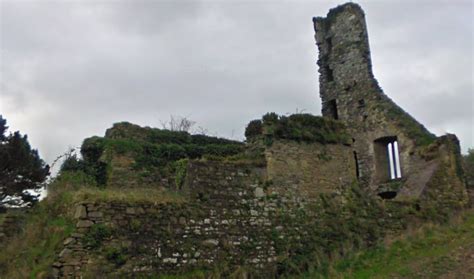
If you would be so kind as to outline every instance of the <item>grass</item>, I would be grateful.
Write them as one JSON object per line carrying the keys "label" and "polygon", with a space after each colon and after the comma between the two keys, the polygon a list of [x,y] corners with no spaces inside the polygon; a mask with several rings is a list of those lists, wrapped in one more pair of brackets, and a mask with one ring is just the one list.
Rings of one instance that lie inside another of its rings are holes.
{"label": "grass", "polygon": [[[83,173],[68,172],[63,174],[52,182],[48,190],[48,197],[40,202],[25,215],[25,224],[20,234],[10,239],[0,253],[0,278],[46,278],[51,273],[52,265],[61,249],[63,240],[73,232],[75,227],[75,222],[72,217],[74,205],[80,202],[105,202],[120,201],[130,203],[146,202],[155,203],[175,203],[183,202],[184,198],[175,193],[163,190],[148,188],[138,188],[125,190],[98,188],[92,179]],[[5,214],[0,215],[3,220]]]}
{"label": "grass", "polygon": [[164,189],[160,189],[147,187],[139,187],[130,189],[112,188],[113,187],[108,188],[98,187],[93,178],[81,172],[63,172],[48,188],[48,196],[53,199],[58,195],[68,195],[70,204],[82,202],[111,202],[115,201],[133,203],[144,202],[148,202],[157,204],[162,203],[179,203],[184,201],[184,197],[175,192],[169,191]]}
{"label": "grass", "polygon": [[65,237],[73,231],[74,227],[71,216],[62,213],[67,212],[66,197],[57,199],[53,202],[49,200],[46,200],[37,205],[26,217],[26,224],[22,231],[17,237],[11,238],[0,254],[0,278],[46,278],[46,275],[50,272],[52,263],[55,259]]}
{"label": "grass", "polygon": [[248,140],[251,140],[252,138],[264,136],[267,145],[271,145],[274,139],[283,139],[307,142],[318,142],[324,144],[337,143],[346,144],[350,141],[350,137],[342,123],[338,121],[322,117],[309,114],[295,114],[288,116],[280,116],[274,113],[268,113],[262,117],[262,120],[254,120],[247,126],[245,134]]}
{"label": "grass", "polygon": [[5,219],[7,214],[5,212],[4,214],[0,214],[0,225],[2,225]]}
{"label": "grass", "polygon": [[307,273],[304,278],[404,278],[438,278],[449,273],[455,273],[458,278],[463,278],[464,273],[469,274],[464,268],[469,265],[463,255],[471,256],[474,252],[474,211],[470,210],[464,213],[456,222],[447,225],[437,226],[428,224],[421,227],[416,232],[397,240],[387,247],[378,247],[367,250],[336,261],[331,264],[326,272]]}
{"label": "grass", "polygon": [[149,188],[137,188],[124,190],[122,189],[104,188],[106,189],[92,188],[86,188],[80,189],[72,193],[73,195],[73,200],[79,202],[111,202],[115,201],[131,203],[149,202],[154,204],[167,203],[180,203],[185,201],[184,197],[174,192],[164,190]]}

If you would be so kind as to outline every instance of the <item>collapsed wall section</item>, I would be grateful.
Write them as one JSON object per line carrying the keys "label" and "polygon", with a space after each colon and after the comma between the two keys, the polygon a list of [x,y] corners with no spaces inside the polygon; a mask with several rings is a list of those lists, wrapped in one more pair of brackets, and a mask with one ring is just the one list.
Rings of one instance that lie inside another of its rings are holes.
{"label": "collapsed wall section", "polygon": [[[105,278],[144,276],[184,273],[199,270],[208,271],[224,266],[228,269],[219,271],[226,276],[239,269],[252,274],[261,274],[263,278],[273,278],[281,274],[296,272],[290,268],[296,264],[303,265],[317,253],[319,258],[343,254],[377,243],[387,233],[396,234],[406,227],[407,216],[415,211],[414,204],[380,203],[379,199],[362,191],[352,182],[357,177],[351,145],[335,144],[306,143],[275,139],[266,149],[267,164],[263,166],[244,162],[192,160],[186,166],[184,186],[176,194],[184,197],[175,202],[159,203],[160,197],[156,197],[157,202],[89,202],[85,201],[77,204],[75,209],[76,231],[64,241],[64,246],[53,266],[53,277],[60,278],[101,276]],[[452,161],[458,159],[449,155],[456,145],[450,144],[451,140],[445,139],[447,157],[443,157],[443,171],[435,173],[441,183],[429,188],[432,198],[418,203],[424,209],[434,206],[433,213],[441,206],[448,212],[460,204],[455,202],[459,197],[453,189],[460,186],[454,184],[446,189],[443,178],[454,171]],[[437,195],[441,195],[446,203],[439,202]],[[327,172],[333,175],[328,179]]]}
{"label": "collapsed wall section", "polygon": [[[167,204],[87,203],[79,204],[76,210],[77,232],[65,241],[65,246],[54,266],[56,277],[82,276],[88,272],[95,274],[106,271],[111,272],[117,276],[128,276],[140,274],[170,274],[198,268],[212,267],[216,264],[225,262],[232,266],[249,266],[274,272],[275,252],[271,232],[275,225],[272,216],[277,206],[276,201],[265,199],[262,177],[264,169],[248,165],[239,165],[214,162],[195,162],[188,165],[187,185],[183,188],[189,201],[179,204]],[[106,226],[111,233],[103,238],[99,247],[91,247],[89,242],[98,226]],[[109,255],[109,260],[103,258],[104,253]],[[116,257],[123,257],[118,263]]]}
{"label": "collapsed wall section", "polygon": [[[354,152],[356,152],[360,183],[371,191],[384,197],[394,198],[398,193],[409,194],[411,198],[418,198],[424,191],[415,189],[426,187],[441,163],[443,154],[440,148],[437,152],[437,156],[428,157],[423,155],[425,149],[440,147],[435,138],[426,128],[398,106],[382,91],[373,75],[367,29],[364,12],[358,4],[348,3],[330,10],[326,17],[313,18],[315,33],[315,37],[319,51],[318,63],[320,76],[319,81],[323,116],[339,120],[345,124],[353,139]],[[462,184],[462,177],[454,174],[445,178],[457,185]],[[462,186],[455,191],[463,192]]]}

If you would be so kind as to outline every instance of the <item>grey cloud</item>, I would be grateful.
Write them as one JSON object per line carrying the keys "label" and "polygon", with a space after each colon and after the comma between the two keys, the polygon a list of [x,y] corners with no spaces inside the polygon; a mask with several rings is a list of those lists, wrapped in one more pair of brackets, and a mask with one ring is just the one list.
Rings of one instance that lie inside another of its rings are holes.
{"label": "grey cloud", "polygon": [[[317,56],[311,17],[325,15],[329,9],[340,3],[335,1],[231,1],[227,2],[205,1],[141,1],[27,2],[2,1],[0,15],[0,111],[8,120],[12,128],[28,134],[34,146],[50,161],[70,146],[78,146],[83,138],[96,134],[101,135],[114,122],[127,120],[143,125],[160,126],[160,120],[167,120],[171,114],[187,116],[217,135],[242,139],[245,124],[269,111],[292,113],[298,109],[319,115],[320,106],[316,60]],[[473,28],[471,2],[421,2],[367,1],[360,3],[366,12],[375,74],[387,94],[436,133],[455,132],[461,139],[464,151],[474,145],[472,107],[472,40]]]}

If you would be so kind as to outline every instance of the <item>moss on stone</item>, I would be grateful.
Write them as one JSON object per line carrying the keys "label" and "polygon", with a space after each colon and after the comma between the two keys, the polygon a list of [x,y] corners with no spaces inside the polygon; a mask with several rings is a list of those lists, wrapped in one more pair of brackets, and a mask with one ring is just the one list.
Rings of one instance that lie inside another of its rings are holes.
{"label": "moss on stone", "polygon": [[409,138],[414,139],[416,146],[426,146],[432,143],[436,140],[436,136],[428,131],[422,124],[418,123],[415,119],[402,109],[390,100],[389,101],[388,96],[386,101],[382,101],[378,104],[385,113],[387,118],[394,122],[402,131],[404,131]]}
{"label": "moss on stone", "polygon": [[252,126],[258,126],[255,120],[251,122],[247,128],[247,140],[250,141],[259,137],[263,138],[267,145],[271,145],[274,139],[283,139],[307,142],[316,142],[324,144],[333,144],[337,143],[348,144],[350,141],[350,137],[342,123],[338,121],[309,114],[295,114],[288,116],[279,116],[274,113],[268,113],[262,117],[261,128],[255,128]]}
{"label": "moss on stone", "polygon": [[184,159],[177,161],[175,164],[175,180],[176,188],[179,189],[183,186],[185,179],[187,173],[188,159]]}

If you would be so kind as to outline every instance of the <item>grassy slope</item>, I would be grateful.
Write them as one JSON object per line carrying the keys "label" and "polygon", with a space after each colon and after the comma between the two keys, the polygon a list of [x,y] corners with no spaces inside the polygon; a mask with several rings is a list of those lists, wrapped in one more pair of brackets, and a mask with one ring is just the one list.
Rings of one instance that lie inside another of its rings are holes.
{"label": "grassy slope", "polygon": [[339,260],[332,264],[327,273],[309,273],[304,278],[423,278],[473,278],[474,270],[474,211],[470,210],[458,216],[458,220],[449,225],[439,226],[425,225],[412,234],[396,241],[386,248],[380,247],[365,251],[351,257]]}
{"label": "grassy slope", "polygon": [[116,201],[125,202],[146,202],[161,203],[174,202],[179,203],[185,201],[181,196],[161,190],[145,188],[122,191],[115,189],[100,189],[96,187],[90,186],[90,178],[80,173],[65,173],[50,186],[48,197],[31,210],[26,217],[25,226],[19,235],[10,239],[0,250],[0,279],[31,278],[46,278],[51,273],[52,265],[62,248],[63,240],[75,230],[75,221],[72,217],[75,203],[86,201],[91,202],[112,202]]}
{"label": "grassy slope", "polygon": [[[306,274],[305,278],[473,278],[469,275],[474,273],[474,209],[460,214],[452,224],[442,226],[424,225],[419,229],[404,238],[394,242],[387,248],[371,249],[354,255],[350,258],[341,259],[331,264],[326,273],[316,273]],[[74,203],[85,200],[92,201],[123,201],[138,202],[151,200],[165,202],[183,202],[182,197],[152,189],[137,189],[133,191],[122,192],[111,189],[100,189],[88,187],[88,179],[78,174],[65,174],[51,186],[50,197],[40,203],[29,215],[23,232],[17,237],[10,240],[0,253],[0,278],[44,278],[51,270],[51,266],[62,246],[62,242],[74,229],[74,221],[71,216]],[[199,271],[192,274],[170,278],[203,278],[208,277]]]}

